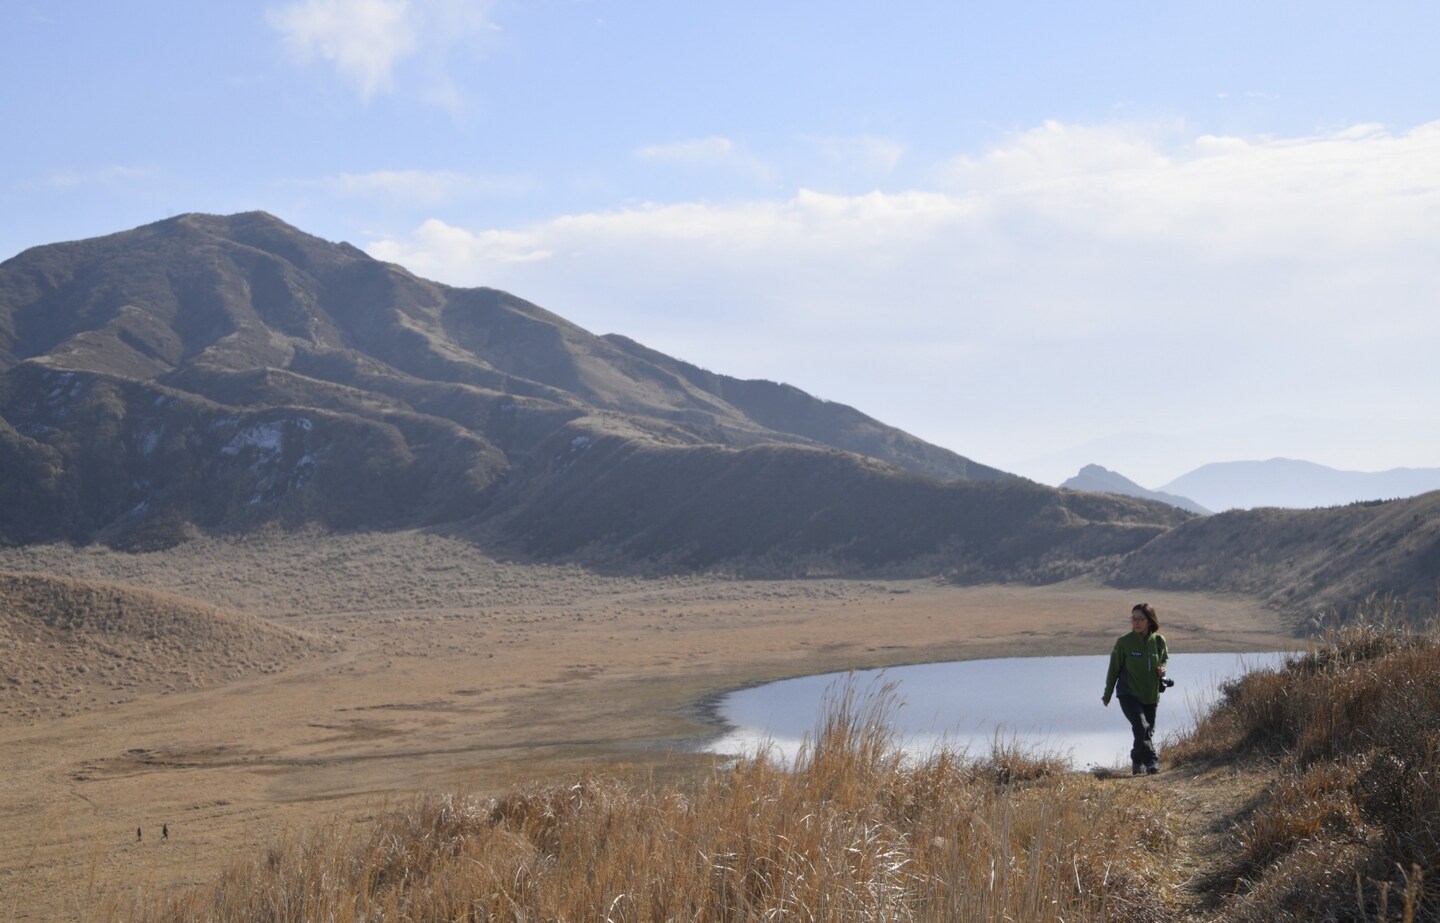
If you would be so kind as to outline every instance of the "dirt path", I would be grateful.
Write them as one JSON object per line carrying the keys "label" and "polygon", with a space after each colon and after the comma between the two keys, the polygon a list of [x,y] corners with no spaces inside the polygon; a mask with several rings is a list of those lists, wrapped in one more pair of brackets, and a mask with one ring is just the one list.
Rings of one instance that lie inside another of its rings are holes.
{"label": "dirt path", "polygon": [[1233,864],[1236,828],[1267,784],[1263,775],[1227,766],[1212,767],[1182,766],[1165,775],[1172,813],[1171,827],[1176,837],[1173,898],[1178,920],[1190,923],[1219,923],[1224,920],[1224,897],[1234,892],[1237,883]]}

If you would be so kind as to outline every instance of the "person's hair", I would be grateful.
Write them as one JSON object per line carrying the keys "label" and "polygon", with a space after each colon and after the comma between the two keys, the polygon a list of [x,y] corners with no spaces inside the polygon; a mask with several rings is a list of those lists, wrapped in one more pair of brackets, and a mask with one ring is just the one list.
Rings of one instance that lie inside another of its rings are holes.
{"label": "person's hair", "polygon": [[1154,634],[1159,632],[1160,628],[1160,622],[1158,616],[1154,607],[1147,603],[1139,603],[1132,607],[1132,614],[1136,612],[1143,614],[1147,622],[1147,634]]}

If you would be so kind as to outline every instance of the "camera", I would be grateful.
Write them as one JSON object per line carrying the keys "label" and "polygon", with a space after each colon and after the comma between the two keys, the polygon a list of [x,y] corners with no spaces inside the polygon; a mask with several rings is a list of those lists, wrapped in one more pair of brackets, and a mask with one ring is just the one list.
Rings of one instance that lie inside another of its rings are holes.
{"label": "camera", "polygon": [[1175,686],[1175,681],[1171,679],[1163,677],[1159,678],[1158,690],[1161,694],[1169,688]]}

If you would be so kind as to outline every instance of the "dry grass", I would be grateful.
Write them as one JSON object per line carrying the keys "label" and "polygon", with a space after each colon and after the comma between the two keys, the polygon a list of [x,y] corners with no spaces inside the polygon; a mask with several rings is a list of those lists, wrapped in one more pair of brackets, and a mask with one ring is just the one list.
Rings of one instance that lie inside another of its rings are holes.
{"label": "dry grass", "polygon": [[1364,617],[1333,631],[1279,669],[1254,672],[1229,687],[1221,704],[1168,753],[1178,763],[1237,758],[1258,764],[1275,779],[1237,829],[1233,875],[1241,892],[1229,907],[1231,920],[1345,920],[1436,919],[1440,912],[1440,890],[1434,873],[1440,854],[1440,630],[1411,628],[1395,606],[1373,602]]}
{"label": "dry grass", "polygon": [[264,854],[232,868],[217,883],[178,896],[141,892],[100,909],[107,919],[131,921],[593,920],[915,920],[1136,921],[1165,919],[1165,892],[1155,884],[1155,857],[1167,840],[1159,796],[1057,772],[1058,762],[1011,752],[974,762],[943,751],[917,763],[904,760],[885,727],[886,698],[861,701],[849,694],[838,699],[795,770],[761,756],[746,759],[691,786],[627,783],[591,777],[566,785],[520,789],[484,802],[459,796],[429,796],[364,826],[338,824],[286,839]]}
{"label": "dry grass", "polygon": [[837,695],[794,769],[758,754],[694,782],[628,782],[596,774],[558,785],[520,787],[500,797],[427,796],[364,823],[335,824],[287,837],[205,886],[183,892],[146,889],[97,901],[94,916],[114,921],[467,920],[918,920],[1131,921],[1177,919],[1387,921],[1434,920],[1440,907],[1433,871],[1440,846],[1440,636],[1372,609],[1373,620],[1347,624],[1277,670],[1256,672],[1237,683],[1190,737],[1169,748],[1173,763],[1220,763],[1268,783],[1249,805],[1228,802],[1229,849],[1209,842],[1208,899],[1179,880],[1182,868],[1194,868],[1177,803],[1189,789],[1182,769],[1155,786],[1079,776],[1045,755],[1004,748],[976,761],[942,750],[918,761],[904,758],[887,729],[888,695]]}

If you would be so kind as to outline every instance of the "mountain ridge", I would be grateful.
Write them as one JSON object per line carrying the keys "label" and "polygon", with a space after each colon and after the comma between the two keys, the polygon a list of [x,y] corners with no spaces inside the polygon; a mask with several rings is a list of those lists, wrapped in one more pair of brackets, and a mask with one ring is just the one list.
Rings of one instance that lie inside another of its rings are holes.
{"label": "mountain ridge", "polygon": [[[306,234],[263,212],[228,216],[186,215],[101,238],[32,248],[0,265],[0,491],[10,513],[0,524],[0,541],[101,540],[129,550],[165,547],[201,529],[245,530],[270,522],[348,529],[458,523],[495,545],[542,556],[575,555],[619,565],[666,561],[766,569],[926,567],[990,574],[1072,572],[1084,555],[1121,553],[1179,521],[1164,507],[1052,497],[1052,491],[924,442],[844,405],[820,401],[791,386],[714,374],[618,335],[597,337],[543,308],[497,289],[455,289]],[[1001,495],[1033,512],[1007,517],[977,484],[1013,485]],[[910,513],[913,529],[855,492],[874,490]],[[947,565],[938,561],[961,546],[1010,549]],[[1071,526],[1064,540],[1027,534],[1050,519]],[[949,521],[937,518],[918,497],[952,510]]]}
{"label": "mountain ridge", "polygon": [[[707,570],[770,577],[873,574],[942,576],[958,582],[1048,582],[1081,576],[1136,586],[1183,586],[1253,593],[1286,612],[1303,613],[1387,587],[1424,603],[1424,566],[1440,551],[1440,507],[1418,502],[1396,515],[1322,509],[1310,515],[1196,516],[1157,500],[1050,488],[938,448],[843,405],[818,400],[787,384],[738,380],[662,354],[622,335],[595,336],[538,305],[497,289],[448,287],[299,231],[263,212],[230,216],[187,215],[101,238],[32,248],[0,265],[0,543],[102,542],[124,551],[162,550],[205,533],[245,533],[268,527],[355,530],[429,527],[469,539],[495,558],[577,562],[596,569],[645,573]],[[1275,551],[1306,548],[1301,558]]]}

